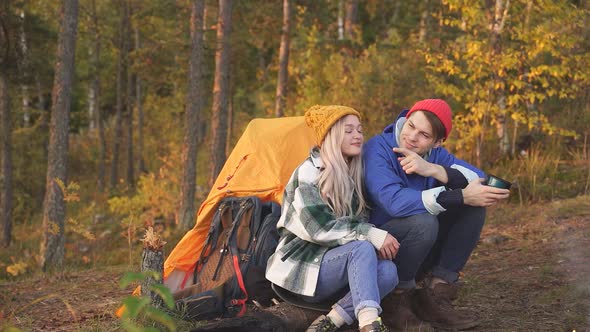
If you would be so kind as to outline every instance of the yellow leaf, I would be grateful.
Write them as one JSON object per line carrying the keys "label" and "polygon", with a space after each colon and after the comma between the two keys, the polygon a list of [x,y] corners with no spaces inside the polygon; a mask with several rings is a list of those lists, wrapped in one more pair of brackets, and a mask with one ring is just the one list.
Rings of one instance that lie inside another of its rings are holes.
{"label": "yellow leaf", "polygon": [[13,276],[15,276],[15,277],[26,272],[28,265],[24,262],[21,261],[12,265],[7,266],[6,271]]}

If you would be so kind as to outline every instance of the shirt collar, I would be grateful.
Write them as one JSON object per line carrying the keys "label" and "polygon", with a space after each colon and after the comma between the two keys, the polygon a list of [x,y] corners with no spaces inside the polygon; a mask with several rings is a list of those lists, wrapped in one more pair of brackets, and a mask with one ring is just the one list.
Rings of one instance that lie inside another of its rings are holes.
{"label": "shirt collar", "polygon": [[318,146],[315,146],[311,149],[310,154],[310,158],[313,164],[316,168],[321,169],[323,168],[323,162],[320,156],[320,150]]}

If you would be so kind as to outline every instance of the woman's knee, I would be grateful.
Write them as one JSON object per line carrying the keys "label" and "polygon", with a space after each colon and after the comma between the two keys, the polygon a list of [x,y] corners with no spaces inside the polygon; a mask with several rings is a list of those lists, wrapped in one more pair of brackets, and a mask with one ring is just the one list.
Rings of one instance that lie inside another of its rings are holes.
{"label": "woman's knee", "polygon": [[382,290],[386,288],[392,291],[396,287],[399,282],[399,278],[397,270],[397,266],[392,261],[388,260],[379,260],[378,269],[377,274],[378,272],[378,282],[380,285],[380,289]]}
{"label": "woman's knee", "polygon": [[369,241],[365,241],[357,240],[359,241],[354,241],[356,242],[356,246],[353,251],[352,254],[360,257],[367,258],[372,257],[374,256],[376,260],[376,254],[374,246]]}

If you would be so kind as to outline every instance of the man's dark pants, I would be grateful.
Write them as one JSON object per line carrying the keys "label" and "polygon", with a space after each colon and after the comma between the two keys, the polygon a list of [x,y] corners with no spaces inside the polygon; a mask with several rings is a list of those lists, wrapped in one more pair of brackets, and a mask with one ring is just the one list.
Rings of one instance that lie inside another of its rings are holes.
{"label": "man's dark pants", "polygon": [[485,219],[485,208],[464,205],[455,209],[450,209],[436,216],[427,213],[401,218],[395,218],[380,227],[386,230],[400,242],[400,249],[394,262],[397,266],[399,278],[398,289],[411,289],[416,287],[416,276],[427,272],[450,283],[457,282],[460,270],[462,270],[479,240]]}

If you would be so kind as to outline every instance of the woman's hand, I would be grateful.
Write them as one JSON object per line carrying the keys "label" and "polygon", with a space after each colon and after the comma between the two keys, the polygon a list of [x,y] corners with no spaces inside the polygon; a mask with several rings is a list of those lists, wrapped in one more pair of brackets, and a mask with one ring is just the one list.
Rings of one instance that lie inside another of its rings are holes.
{"label": "woman's hand", "polygon": [[392,235],[388,233],[381,248],[378,252],[378,257],[381,259],[393,260],[396,256],[399,249],[400,245],[396,238],[392,236]]}

